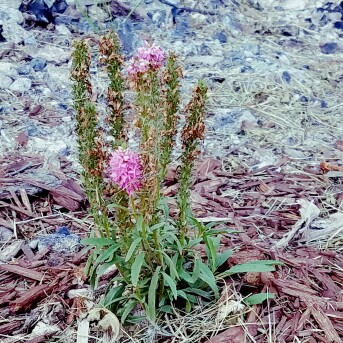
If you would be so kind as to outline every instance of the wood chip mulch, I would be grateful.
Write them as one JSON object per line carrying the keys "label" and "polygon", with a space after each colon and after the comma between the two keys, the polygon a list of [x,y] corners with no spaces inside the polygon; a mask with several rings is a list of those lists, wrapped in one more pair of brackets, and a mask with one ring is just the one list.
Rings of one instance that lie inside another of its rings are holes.
{"label": "wood chip mulch", "polygon": [[[192,186],[191,199],[194,214],[199,220],[216,221],[222,226],[240,232],[225,235],[222,240],[221,249],[232,248],[238,251],[227,261],[227,267],[257,259],[270,259],[282,261],[285,265],[278,267],[275,272],[263,273],[250,273],[227,280],[244,296],[254,293],[265,292],[273,293],[276,298],[260,305],[254,305],[244,319],[245,327],[232,327],[212,338],[208,343],[231,342],[265,342],[267,336],[274,342],[343,342],[343,268],[342,247],[338,243],[330,249],[322,250],[315,246],[306,245],[299,232],[285,247],[276,247],[276,243],[300,220],[300,199],[313,201],[320,210],[322,216],[327,216],[343,206],[343,186],[341,177],[330,177],[321,170],[306,169],[292,173],[285,173],[282,168],[289,162],[284,158],[277,166],[268,166],[252,172],[245,170],[226,171],[220,162],[212,159],[203,159],[197,166]],[[36,251],[27,244],[36,234],[54,232],[59,226],[68,225],[71,231],[82,237],[88,235],[80,221],[63,217],[63,212],[80,219],[85,216],[85,196],[75,180],[68,177],[68,162],[62,161],[61,170],[50,170],[59,183],[52,186],[42,180],[36,180],[26,175],[41,167],[42,162],[35,156],[26,157],[14,156],[0,173],[0,226],[13,230],[17,238],[2,244],[0,254],[15,243],[10,260],[0,262],[0,337],[12,336],[30,333],[42,314],[43,308],[55,303],[61,304],[60,310],[51,321],[62,330],[76,318],[75,300],[65,297],[69,290],[85,287],[86,282],[82,272],[86,257],[82,252],[73,256],[56,256],[47,251]],[[174,196],[177,188],[176,170],[171,170],[168,175],[164,194]],[[328,201],[328,188],[335,201]],[[170,200],[170,208],[175,210],[175,202]],[[41,340],[36,342],[48,342],[45,335]]]}

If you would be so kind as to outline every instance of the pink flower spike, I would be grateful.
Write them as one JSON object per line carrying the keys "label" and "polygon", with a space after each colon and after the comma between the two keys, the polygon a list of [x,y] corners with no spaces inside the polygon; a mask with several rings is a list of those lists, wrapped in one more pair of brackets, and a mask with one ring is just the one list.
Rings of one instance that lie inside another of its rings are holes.
{"label": "pink flower spike", "polygon": [[140,160],[139,155],[133,151],[128,149],[124,150],[121,148],[117,148],[111,155],[109,163],[109,176],[112,181],[120,188],[126,191],[130,195],[141,188],[142,170],[142,166]]}

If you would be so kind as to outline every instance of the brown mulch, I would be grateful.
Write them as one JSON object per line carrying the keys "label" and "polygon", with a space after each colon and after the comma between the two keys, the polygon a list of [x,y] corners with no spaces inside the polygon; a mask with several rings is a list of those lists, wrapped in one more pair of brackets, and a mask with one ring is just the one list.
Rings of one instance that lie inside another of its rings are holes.
{"label": "brown mulch", "polygon": [[[232,171],[224,170],[221,162],[211,159],[203,159],[197,166],[192,186],[191,199],[195,217],[210,221],[217,220],[220,226],[240,232],[224,235],[221,248],[232,248],[238,251],[227,262],[227,267],[257,259],[270,259],[282,261],[285,265],[270,273],[251,273],[228,280],[243,296],[260,292],[274,293],[275,299],[253,307],[244,319],[247,328],[233,327],[220,333],[207,342],[250,342],[249,334],[257,342],[265,342],[267,332],[272,342],[343,342],[343,301],[342,297],[343,271],[342,249],[332,249],[322,250],[299,241],[300,235],[294,237],[286,247],[276,248],[275,244],[300,220],[298,199],[313,201],[324,217],[332,213],[343,204],[343,188],[341,177],[330,177],[324,173],[335,169],[327,165],[292,173],[283,173],[283,166],[287,164],[287,159],[282,159],[279,164],[250,172],[244,169]],[[60,170],[49,171],[58,179],[58,184],[53,186],[27,176],[27,172],[41,168],[42,161],[36,156],[12,156],[12,160],[7,162],[0,175],[0,225],[15,231],[17,239],[3,245],[0,251],[19,241],[10,260],[0,262],[0,336],[31,332],[40,315],[37,310],[54,302],[62,303],[63,313],[55,315],[55,321],[62,330],[76,318],[80,310],[76,305],[76,300],[67,298],[66,293],[70,290],[84,287],[86,282],[82,273],[86,258],[82,251],[74,256],[55,256],[46,251],[38,252],[30,248],[27,241],[39,233],[55,232],[57,227],[68,225],[71,231],[83,237],[88,234],[80,222],[63,216],[63,211],[79,218],[84,217],[85,196],[75,180],[68,177],[68,161],[62,161]],[[164,194],[174,196],[177,188],[175,170],[171,170],[168,175]],[[327,206],[327,188],[335,195],[335,203]],[[49,339],[44,336],[34,342],[45,342]],[[170,208],[175,210],[175,202],[171,201]]]}

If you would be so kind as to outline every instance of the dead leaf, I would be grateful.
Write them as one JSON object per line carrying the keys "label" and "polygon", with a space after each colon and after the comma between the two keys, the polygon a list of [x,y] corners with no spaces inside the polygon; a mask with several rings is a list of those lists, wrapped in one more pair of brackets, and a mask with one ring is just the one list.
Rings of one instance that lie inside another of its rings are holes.
{"label": "dead leaf", "polygon": [[293,227],[291,231],[285,234],[283,238],[277,242],[273,245],[277,248],[285,247],[295,236],[303,233],[313,221],[319,216],[320,212],[319,208],[311,200],[311,202],[305,199],[300,199],[296,202],[301,206],[299,210],[301,217],[296,223]]}
{"label": "dead leaf", "polygon": [[29,137],[28,139],[28,137],[25,132],[26,131],[23,131],[19,133],[17,137],[17,141],[19,146],[21,147],[25,147],[27,145]]}
{"label": "dead leaf", "polygon": [[342,167],[339,167],[339,166],[328,163],[325,161],[324,161],[320,163],[320,168],[321,170],[324,174],[330,171],[341,171],[342,169]]}

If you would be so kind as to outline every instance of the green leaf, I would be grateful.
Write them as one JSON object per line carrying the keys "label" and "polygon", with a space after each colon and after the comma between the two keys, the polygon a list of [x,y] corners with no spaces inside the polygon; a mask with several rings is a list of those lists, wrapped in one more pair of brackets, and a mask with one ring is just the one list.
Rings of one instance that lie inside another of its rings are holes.
{"label": "green leaf", "polygon": [[142,232],[143,224],[144,219],[142,215],[140,215],[137,219],[136,225],[135,225],[138,231],[141,232]]}
{"label": "green leaf", "polygon": [[253,305],[260,304],[264,301],[268,299],[274,299],[274,294],[272,293],[259,293],[250,296],[244,299],[244,302],[248,304],[249,305]]}
{"label": "green leaf", "polygon": [[217,254],[216,263],[216,270],[222,265],[232,256],[233,252],[234,251],[230,249],[225,251],[221,253],[219,253]]}
{"label": "green leaf", "polygon": [[127,253],[127,255],[125,259],[125,262],[128,262],[130,259],[133,253],[138,245],[141,241],[142,240],[140,236],[139,238],[136,238],[132,243]]}
{"label": "green leaf", "polygon": [[119,245],[115,244],[114,246],[114,244],[111,246],[106,250],[100,254],[94,263],[94,266],[96,266],[101,263],[107,260],[107,259],[111,259],[112,261],[113,255],[119,248]]}
{"label": "green leaf", "polygon": [[148,302],[147,315],[151,321],[155,322],[156,318],[156,291],[157,289],[160,272],[161,266],[158,266],[155,271],[152,277],[148,292]]}
{"label": "green leaf", "polygon": [[169,218],[169,208],[167,203],[167,199],[165,197],[161,197],[159,203],[159,207],[162,211],[164,216],[166,219]]}
{"label": "green leaf", "polygon": [[85,275],[89,276],[90,274],[91,267],[94,259],[94,255],[95,255],[93,251],[89,256],[86,263],[84,271],[85,273]]}
{"label": "green leaf", "polygon": [[200,274],[202,261],[201,257],[197,256],[195,256],[194,259],[194,264],[192,278],[192,283],[195,283],[198,279]]}
{"label": "green leaf", "polygon": [[211,294],[207,292],[200,289],[194,288],[187,288],[183,290],[188,293],[192,293],[198,295],[202,297],[210,300],[212,298]]}
{"label": "green leaf", "polygon": [[141,253],[137,255],[133,264],[132,263],[131,272],[131,282],[135,288],[137,285],[140,274],[141,268],[143,264],[145,256],[145,252],[141,252]]}
{"label": "green leaf", "polygon": [[97,278],[100,278],[107,270],[108,269],[111,267],[113,267],[114,263],[113,262],[113,257],[112,260],[108,262],[104,263],[100,266],[97,269]]}
{"label": "green leaf", "polygon": [[129,209],[128,208],[117,204],[110,204],[105,207],[110,208],[116,208],[127,211],[128,213]]}
{"label": "green leaf", "polygon": [[187,272],[182,268],[179,272],[179,275],[181,278],[182,279],[187,282],[187,283],[192,285],[194,283],[193,280],[193,279],[189,273]]}
{"label": "green leaf", "polygon": [[173,239],[176,244],[177,245],[179,254],[182,254],[183,249],[181,244],[179,240],[175,234],[171,232],[168,232],[168,236],[169,236]]}
{"label": "green leaf", "polygon": [[173,314],[173,311],[171,305],[165,305],[160,308],[161,311],[169,314]]}
{"label": "green leaf", "polygon": [[197,237],[201,237],[206,230],[206,227],[200,222],[193,217],[190,217],[190,219],[197,228],[198,230]]}
{"label": "green leaf", "polygon": [[215,267],[216,258],[217,254],[216,249],[215,242],[214,238],[210,237],[209,237],[206,235],[204,235],[204,239],[206,246],[206,251],[208,259],[209,262],[210,260],[212,272],[214,272],[216,268]]}
{"label": "green leaf", "polygon": [[173,261],[167,254],[168,253],[163,252],[162,253],[165,258],[165,260],[168,265],[170,270],[170,274],[172,278],[177,278],[179,280],[180,278],[175,265]]}
{"label": "green leaf", "polygon": [[163,272],[162,273],[165,283],[166,284],[168,285],[172,292],[175,300],[177,299],[177,290],[175,281],[167,274]]}
{"label": "green leaf", "polygon": [[125,289],[125,286],[123,285],[119,285],[121,286],[114,287],[107,293],[103,301],[104,308],[105,307],[109,307],[118,297],[119,296],[120,298]]}
{"label": "green leaf", "polygon": [[268,260],[256,260],[258,261],[253,261],[241,264],[236,265],[232,267],[228,270],[223,273],[222,273],[217,276],[222,278],[235,274],[239,273],[252,272],[266,272],[275,271],[275,265],[283,265],[283,263],[278,261]]}
{"label": "green leaf", "polygon": [[214,292],[214,294],[216,298],[219,298],[219,291],[217,286],[216,281],[212,272],[206,264],[202,263],[201,267],[201,271],[199,277],[202,280],[209,285],[209,286]]}
{"label": "green leaf", "polygon": [[124,310],[121,317],[121,323],[124,323],[127,317],[133,309],[134,309],[138,302],[136,301],[138,300],[132,300],[128,301],[124,306]]}
{"label": "green leaf", "polygon": [[260,265],[258,264],[271,265],[284,265],[284,263],[280,261],[274,260],[257,260],[253,261],[250,261],[245,264],[253,264]]}
{"label": "green leaf", "polygon": [[196,245],[202,242],[203,240],[203,238],[196,238],[191,240],[190,240],[187,245],[188,248],[191,248]]}
{"label": "green leaf", "polygon": [[186,301],[196,303],[197,301],[196,297],[194,295],[190,294],[185,294],[187,293],[183,291],[185,290],[179,290],[177,291],[178,295],[179,296],[186,300]]}
{"label": "green leaf", "polygon": [[81,244],[95,246],[100,247],[109,245],[113,245],[115,243],[112,239],[104,238],[86,238],[81,240]]}
{"label": "green leaf", "polygon": [[151,232],[155,230],[165,226],[166,224],[166,222],[160,222],[162,223],[158,223],[149,228],[149,229]]}

